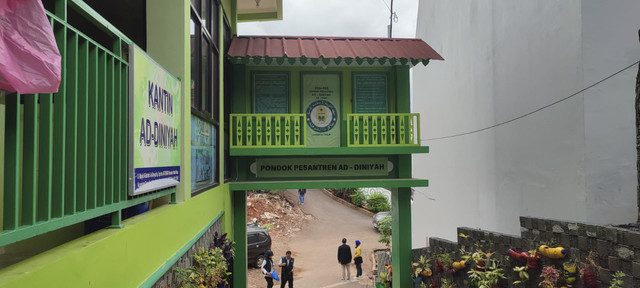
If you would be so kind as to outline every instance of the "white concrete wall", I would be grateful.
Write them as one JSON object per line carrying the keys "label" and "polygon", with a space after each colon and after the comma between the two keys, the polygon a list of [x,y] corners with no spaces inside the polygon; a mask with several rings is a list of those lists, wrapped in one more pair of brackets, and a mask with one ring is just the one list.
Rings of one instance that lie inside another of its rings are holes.
{"label": "white concrete wall", "polygon": [[422,0],[419,7],[417,37],[422,38],[444,57],[445,61],[433,61],[426,67],[413,67],[413,111],[421,113],[422,144],[430,146],[430,154],[414,156],[414,177],[430,179],[430,187],[417,189],[413,210],[413,247],[423,247],[428,236],[455,240],[457,225],[519,235],[519,216],[523,215],[602,223],[624,223],[636,220],[635,117],[633,108],[636,67],[612,80],[560,103],[509,123],[472,134],[442,139],[432,139],[482,129],[523,115],[566,97],[640,59],[640,46],[637,42],[637,30],[640,26],[640,2],[629,0],[606,4],[595,1],[467,1],[461,2]]}

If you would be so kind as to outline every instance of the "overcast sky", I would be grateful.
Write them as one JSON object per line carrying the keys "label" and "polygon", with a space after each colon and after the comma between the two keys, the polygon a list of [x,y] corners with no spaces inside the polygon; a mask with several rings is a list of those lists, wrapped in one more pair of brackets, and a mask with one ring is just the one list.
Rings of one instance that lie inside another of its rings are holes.
{"label": "overcast sky", "polygon": [[[390,12],[389,8],[391,0],[283,0],[283,20],[277,21],[238,23],[238,35],[270,35],[293,36],[338,36],[361,37],[387,37],[387,30]],[[398,18],[397,23],[393,23],[393,38],[415,38],[418,0],[394,0],[393,6]]]}

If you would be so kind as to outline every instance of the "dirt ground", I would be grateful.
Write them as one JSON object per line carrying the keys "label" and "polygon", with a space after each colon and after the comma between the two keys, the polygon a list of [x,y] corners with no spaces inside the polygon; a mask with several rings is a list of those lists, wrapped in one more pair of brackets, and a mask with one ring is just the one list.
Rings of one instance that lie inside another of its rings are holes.
{"label": "dirt ground", "polygon": [[[299,204],[296,190],[273,193],[248,193],[247,203],[248,221],[256,219],[261,226],[268,227],[272,240],[273,259],[276,265],[280,257],[284,256],[287,250],[291,250],[296,262],[294,273],[294,287],[313,288],[327,288],[331,287],[348,288],[355,288],[374,287],[372,278],[375,266],[372,255],[374,250],[384,248],[384,245],[377,242],[378,234],[371,224],[373,214],[356,207],[345,201],[338,199],[320,189],[308,189],[305,206]],[[352,278],[348,281],[341,280],[341,270],[336,258],[336,251],[343,237],[348,239],[349,243],[353,248],[355,239],[361,240],[363,244],[363,277],[359,279],[352,279],[355,275],[355,267],[351,267]],[[255,288],[266,287],[266,283],[259,268],[249,268],[248,273],[248,288]],[[280,287],[280,282],[275,282],[273,287]]]}
{"label": "dirt ground", "polygon": [[[286,251],[289,249],[288,242],[292,235],[301,230],[304,224],[306,218],[312,219],[311,215],[305,215],[299,205],[290,203],[284,196],[284,192],[271,192],[263,193],[249,192],[247,195],[247,222],[252,222],[256,218],[260,226],[267,228],[272,240],[272,251],[275,253],[273,258],[276,263],[278,258],[284,256]],[[259,287],[266,286],[266,283],[259,268],[249,267],[248,274],[248,287]]]}

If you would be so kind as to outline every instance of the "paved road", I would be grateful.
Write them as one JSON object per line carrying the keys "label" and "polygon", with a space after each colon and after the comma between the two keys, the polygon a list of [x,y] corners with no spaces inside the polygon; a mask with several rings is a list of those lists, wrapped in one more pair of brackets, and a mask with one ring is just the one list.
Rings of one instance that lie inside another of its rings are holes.
{"label": "paved road", "polygon": [[[309,221],[304,228],[289,240],[289,245],[296,259],[296,271],[294,277],[294,287],[303,288],[322,288],[337,287],[344,288],[375,287],[372,278],[372,254],[374,249],[384,248],[383,244],[378,243],[378,234],[372,226],[372,214],[361,211],[334,199],[321,190],[309,189],[306,195],[306,201],[302,208],[305,213],[311,215],[315,218]],[[355,275],[355,265],[351,263],[351,281],[341,281],[341,267],[337,260],[337,250],[342,238],[346,238],[353,251],[355,244],[355,240],[362,241],[363,266],[363,278],[358,281],[352,279]],[[290,199],[296,199],[291,203],[297,203],[297,190],[288,190],[285,195]]]}

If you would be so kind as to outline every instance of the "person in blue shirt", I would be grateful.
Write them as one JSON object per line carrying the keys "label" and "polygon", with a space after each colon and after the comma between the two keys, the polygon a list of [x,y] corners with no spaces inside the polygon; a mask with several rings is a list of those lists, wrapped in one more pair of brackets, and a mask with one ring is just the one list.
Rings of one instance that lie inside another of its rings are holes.
{"label": "person in blue shirt", "polygon": [[308,189],[302,188],[300,189],[298,189],[299,195],[299,200],[301,205],[304,205],[305,201],[305,197],[306,191]]}

